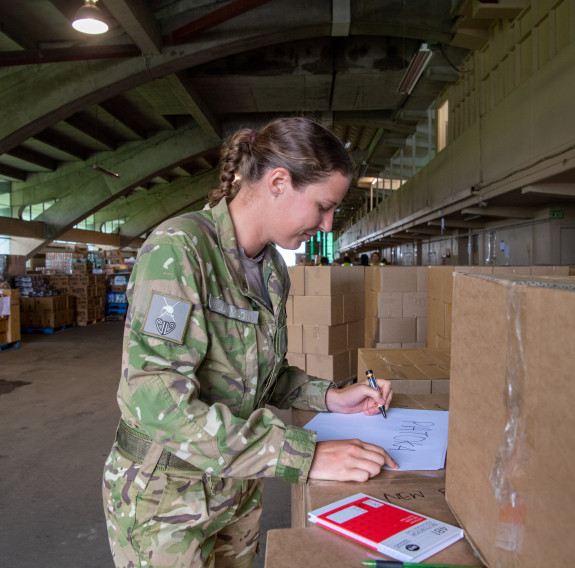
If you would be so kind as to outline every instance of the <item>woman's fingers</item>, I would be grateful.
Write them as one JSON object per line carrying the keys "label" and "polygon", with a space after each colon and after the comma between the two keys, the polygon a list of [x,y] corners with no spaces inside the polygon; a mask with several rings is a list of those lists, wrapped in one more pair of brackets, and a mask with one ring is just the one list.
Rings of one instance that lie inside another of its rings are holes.
{"label": "woman's fingers", "polygon": [[318,479],[333,480],[347,480],[364,481],[378,474],[385,464],[392,468],[397,468],[397,464],[386,451],[378,446],[354,439],[352,440],[340,440],[324,442],[319,442],[316,446],[316,450],[310,471],[310,477]]}

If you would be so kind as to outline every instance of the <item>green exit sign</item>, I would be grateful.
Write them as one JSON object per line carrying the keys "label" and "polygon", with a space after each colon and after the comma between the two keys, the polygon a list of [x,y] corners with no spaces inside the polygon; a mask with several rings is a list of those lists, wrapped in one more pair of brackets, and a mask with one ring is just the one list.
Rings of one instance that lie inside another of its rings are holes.
{"label": "green exit sign", "polygon": [[564,217],[564,212],[563,210],[555,209],[551,209],[550,212],[550,219],[563,219]]}

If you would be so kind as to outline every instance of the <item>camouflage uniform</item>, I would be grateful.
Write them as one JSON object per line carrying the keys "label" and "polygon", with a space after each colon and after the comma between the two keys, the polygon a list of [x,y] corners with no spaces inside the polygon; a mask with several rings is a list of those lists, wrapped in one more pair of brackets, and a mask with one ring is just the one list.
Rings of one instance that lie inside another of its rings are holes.
{"label": "camouflage uniform", "polygon": [[[292,483],[306,482],[315,448],[315,433],[282,423],[265,405],[326,411],[325,393],[334,384],[308,375],[285,361],[287,336],[285,303],[290,286],[286,266],[275,248],[267,245],[263,260],[263,277],[272,303],[272,311],[248,288],[241,269],[233,225],[224,199],[216,207],[169,220],[158,227],[141,248],[128,288],[130,307],[126,322],[121,380],[118,395],[123,422],[105,467],[103,493],[110,542],[116,566],[148,568],[214,566],[250,566],[258,543],[263,477],[278,477]],[[118,442],[121,431],[149,446],[141,460],[123,450]]]}

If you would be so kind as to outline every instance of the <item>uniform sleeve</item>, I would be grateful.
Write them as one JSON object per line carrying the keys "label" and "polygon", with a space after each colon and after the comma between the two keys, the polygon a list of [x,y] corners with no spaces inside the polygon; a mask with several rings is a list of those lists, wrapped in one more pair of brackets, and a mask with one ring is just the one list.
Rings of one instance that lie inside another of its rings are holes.
{"label": "uniform sleeve", "polygon": [[[278,477],[293,483],[306,481],[315,449],[315,432],[286,425],[268,409],[257,409],[246,420],[235,416],[225,402],[206,403],[200,400],[202,390],[211,387],[201,383],[196,373],[201,366],[203,374],[213,372],[222,382],[229,381],[229,390],[233,391],[235,377],[228,377],[218,369],[217,358],[213,358],[214,340],[210,335],[201,298],[202,282],[213,277],[209,263],[199,262],[191,251],[163,244],[146,246],[141,252],[130,282],[130,328],[125,337],[123,371],[119,395],[123,416],[132,426],[142,429],[155,441],[199,469],[221,477],[239,478]],[[152,296],[168,305],[166,309],[174,321],[173,330],[169,316],[166,323],[160,323],[150,310]],[[177,342],[183,314],[187,314],[182,343]],[[223,392],[221,398],[225,401],[228,393]],[[212,392],[209,400],[218,399]],[[212,351],[207,359],[208,348]],[[162,337],[162,332],[170,337]]]}
{"label": "uniform sleeve", "polygon": [[303,410],[311,410],[323,412],[328,411],[325,401],[327,390],[331,388],[337,388],[336,384],[332,381],[308,375],[304,370],[294,366],[290,366],[285,358],[277,380],[277,384],[271,397],[268,403],[278,408],[283,409],[292,407]]}

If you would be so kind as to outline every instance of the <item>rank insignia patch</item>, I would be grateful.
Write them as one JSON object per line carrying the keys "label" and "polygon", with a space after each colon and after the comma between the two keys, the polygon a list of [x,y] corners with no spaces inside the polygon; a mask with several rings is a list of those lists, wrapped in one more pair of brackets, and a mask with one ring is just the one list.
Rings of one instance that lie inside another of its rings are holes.
{"label": "rank insignia patch", "polygon": [[162,294],[156,292],[152,292],[142,329],[143,334],[157,337],[181,344],[183,343],[184,332],[190,316],[191,308],[191,302]]}

